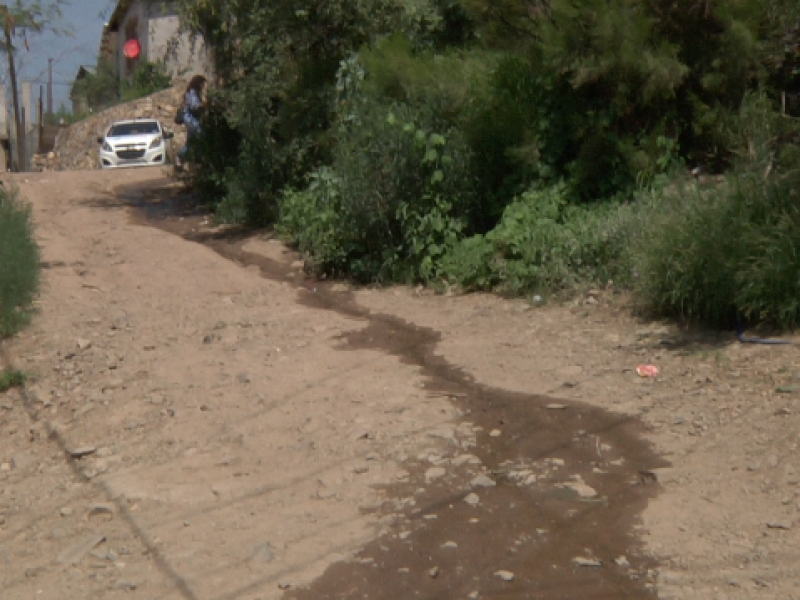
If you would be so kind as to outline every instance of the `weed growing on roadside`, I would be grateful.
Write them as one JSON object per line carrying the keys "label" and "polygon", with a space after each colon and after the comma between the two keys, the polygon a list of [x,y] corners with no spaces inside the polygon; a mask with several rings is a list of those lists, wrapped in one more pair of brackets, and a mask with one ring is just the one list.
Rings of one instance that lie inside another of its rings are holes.
{"label": "weed growing on roadside", "polygon": [[20,387],[24,385],[28,378],[24,372],[12,369],[6,369],[0,372],[0,393],[3,393],[15,387]]}
{"label": "weed growing on roadside", "polygon": [[39,249],[34,240],[30,209],[19,201],[15,196],[0,189],[0,338],[11,336],[29,321],[31,305],[38,287],[40,266],[39,261]]}

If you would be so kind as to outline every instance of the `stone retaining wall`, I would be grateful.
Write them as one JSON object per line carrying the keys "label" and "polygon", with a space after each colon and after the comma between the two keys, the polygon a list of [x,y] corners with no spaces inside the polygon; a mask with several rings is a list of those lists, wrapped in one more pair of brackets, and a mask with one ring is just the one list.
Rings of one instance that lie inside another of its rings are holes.
{"label": "stone retaining wall", "polygon": [[61,130],[56,139],[54,150],[47,155],[34,155],[34,170],[43,171],[85,170],[99,168],[97,138],[103,135],[111,123],[118,120],[137,118],[154,118],[160,120],[164,129],[175,132],[175,137],[168,146],[168,159],[174,159],[175,152],[184,144],[186,137],[185,127],[176,125],[173,118],[182,99],[185,83],[179,83],[174,87],[131,102],[112,107]]}

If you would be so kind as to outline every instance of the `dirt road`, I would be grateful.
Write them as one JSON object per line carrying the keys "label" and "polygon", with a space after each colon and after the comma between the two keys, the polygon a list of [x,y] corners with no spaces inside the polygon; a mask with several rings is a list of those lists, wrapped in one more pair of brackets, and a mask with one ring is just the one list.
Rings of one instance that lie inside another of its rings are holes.
{"label": "dirt road", "polygon": [[[739,345],[728,335],[692,334],[635,319],[623,296],[600,290],[567,305],[537,307],[484,295],[440,296],[412,288],[364,289],[307,279],[295,255],[267,233],[250,234],[213,226],[161,171],[139,171],[30,174],[13,179],[33,207],[46,270],[35,325],[4,345],[3,360],[37,378],[25,389],[0,396],[0,599],[158,598],[162,599],[385,598],[798,598],[800,483],[797,348]],[[634,367],[650,362],[661,367],[656,379],[639,378]]]}

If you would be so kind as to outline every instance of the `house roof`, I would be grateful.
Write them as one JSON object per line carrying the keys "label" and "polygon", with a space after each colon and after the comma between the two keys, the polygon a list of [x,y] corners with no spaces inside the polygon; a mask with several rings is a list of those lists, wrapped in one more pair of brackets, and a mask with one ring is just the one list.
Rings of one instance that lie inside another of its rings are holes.
{"label": "house roof", "polygon": [[117,31],[123,18],[133,1],[134,0],[118,0],[117,4],[110,18],[107,26],[110,31]]}
{"label": "house roof", "polygon": [[84,78],[88,75],[92,75],[96,74],[96,67],[88,65],[81,65],[78,70],[78,72],[75,79],[76,81]]}

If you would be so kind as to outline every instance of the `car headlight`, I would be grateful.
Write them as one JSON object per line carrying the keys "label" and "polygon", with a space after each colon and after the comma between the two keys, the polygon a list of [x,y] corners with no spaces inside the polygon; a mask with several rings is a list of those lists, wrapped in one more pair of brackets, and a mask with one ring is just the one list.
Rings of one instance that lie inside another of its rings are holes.
{"label": "car headlight", "polygon": [[102,145],[102,149],[107,152],[112,153],[113,153],[113,149],[107,141],[104,141]]}
{"label": "car headlight", "polygon": [[157,147],[161,145],[163,140],[161,135],[160,137],[160,135],[155,138],[154,138],[149,147],[149,149],[152,149]]}

